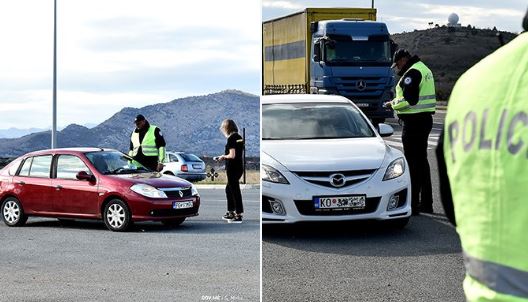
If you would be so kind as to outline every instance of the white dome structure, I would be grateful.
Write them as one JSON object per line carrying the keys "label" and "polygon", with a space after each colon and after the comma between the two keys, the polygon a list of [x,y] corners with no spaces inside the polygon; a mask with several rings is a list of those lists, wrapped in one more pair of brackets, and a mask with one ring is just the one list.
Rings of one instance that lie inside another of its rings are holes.
{"label": "white dome structure", "polygon": [[451,26],[456,26],[458,25],[459,17],[456,13],[453,13],[448,16],[448,25]]}

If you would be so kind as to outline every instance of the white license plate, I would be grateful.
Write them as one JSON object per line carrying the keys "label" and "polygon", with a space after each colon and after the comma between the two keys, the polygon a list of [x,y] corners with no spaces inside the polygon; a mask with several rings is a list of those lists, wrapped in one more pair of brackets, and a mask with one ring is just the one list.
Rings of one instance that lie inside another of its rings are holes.
{"label": "white license plate", "polygon": [[360,209],[365,208],[366,196],[364,195],[358,195],[354,196],[350,196],[328,197],[315,197],[313,200],[315,209],[350,209],[348,208]]}
{"label": "white license plate", "polygon": [[202,167],[202,165],[200,164],[194,164],[191,166],[195,169],[201,169]]}
{"label": "white license plate", "polygon": [[193,202],[191,201],[185,201],[183,202],[173,202],[173,208],[175,209],[179,209],[192,208],[193,206]]}

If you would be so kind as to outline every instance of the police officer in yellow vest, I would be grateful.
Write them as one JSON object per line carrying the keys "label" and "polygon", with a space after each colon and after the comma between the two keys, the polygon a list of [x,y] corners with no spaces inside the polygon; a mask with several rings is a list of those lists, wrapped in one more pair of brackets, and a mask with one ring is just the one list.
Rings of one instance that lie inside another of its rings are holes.
{"label": "police officer in yellow vest", "polygon": [[[528,302],[528,70],[528,33],[525,32],[481,61],[465,73],[457,82],[450,97],[444,130],[445,136],[438,149],[442,199],[447,216],[452,222],[456,221],[457,231],[461,240],[466,270],[464,289],[467,300],[472,302],[495,301]],[[524,29],[528,31],[528,18],[525,16]],[[447,177],[443,172],[447,166]]]}
{"label": "police officer in yellow vest", "polygon": [[133,157],[133,159],[148,168],[154,171],[161,171],[163,168],[163,164],[165,157],[165,149],[166,143],[159,128],[153,125],[150,125],[143,115],[136,115],[135,122],[136,128],[131,135],[129,152],[129,156]]}
{"label": "police officer in yellow vest", "polygon": [[402,138],[404,153],[408,163],[411,177],[411,190],[412,212],[414,216],[420,212],[433,213],[433,202],[430,169],[427,157],[428,143],[428,137],[432,128],[432,116],[435,112],[436,106],[435,86],[432,72],[416,55],[412,56],[406,49],[400,49],[394,53],[393,66],[398,68],[398,74],[401,78],[396,86],[396,97],[390,102],[386,103],[386,107],[393,107],[399,118],[403,123]]}

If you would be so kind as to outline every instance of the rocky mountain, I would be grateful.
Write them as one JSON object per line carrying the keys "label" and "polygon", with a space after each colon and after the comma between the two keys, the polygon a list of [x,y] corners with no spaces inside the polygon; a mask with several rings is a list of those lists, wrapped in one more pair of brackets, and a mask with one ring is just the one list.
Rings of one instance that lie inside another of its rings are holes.
{"label": "rocky mountain", "polygon": [[[188,97],[174,100],[170,102],[151,105],[141,108],[124,108],[102,123],[90,129],[79,125],[71,124],[58,133],[57,142],[59,147],[79,147],[88,146],[112,148],[126,152],[129,147],[130,135],[134,128],[133,120],[137,114],[143,114],[151,123],[160,127],[167,143],[167,150],[192,152],[200,156],[223,154],[225,139],[219,130],[220,122],[227,117],[236,121],[242,135],[242,128],[246,127],[246,147],[248,156],[259,156],[260,105],[258,96],[234,90],[227,90],[209,95]],[[51,131],[35,133],[14,139],[0,139],[0,156],[7,157],[14,157],[31,151],[50,148]]]}
{"label": "rocky mountain", "polygon": [[414,54],[417,54],[432,71],[435,79],[438,100],[447,100],[456,81],[465,71],[501,46],[496,34],[500,33],[506,43],[515,38],[516,34],[488,29],[480,29],[472,28],[468,27],[453,28],[441,27],[392,35],[392,39],[397,43],[400,48],[405,48]]}

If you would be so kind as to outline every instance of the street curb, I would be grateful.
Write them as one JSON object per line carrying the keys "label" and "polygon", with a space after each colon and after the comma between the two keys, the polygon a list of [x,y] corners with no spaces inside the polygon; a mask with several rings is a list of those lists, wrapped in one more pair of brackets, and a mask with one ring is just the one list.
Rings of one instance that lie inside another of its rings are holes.
{"label": "street curb", "polygon": [[[196,185],[194,186],[198,189],[225,189],[225,184],[205,184],[201,185]],[[240,188],[244,190],[245,189],[260,189],[260,185],[258,184],[240,184]]]}

